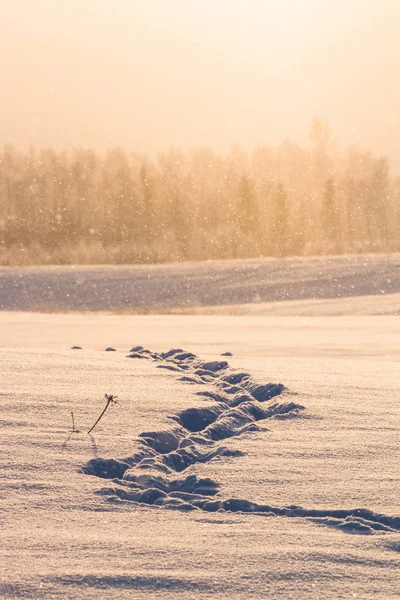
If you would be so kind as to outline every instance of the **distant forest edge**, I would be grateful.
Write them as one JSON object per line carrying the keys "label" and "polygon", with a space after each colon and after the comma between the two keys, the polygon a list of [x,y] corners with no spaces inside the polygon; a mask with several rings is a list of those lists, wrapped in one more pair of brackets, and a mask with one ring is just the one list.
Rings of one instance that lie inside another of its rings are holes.
{"label": "distant forest edge", "polygon": [[0,265],[138,263],[186,260],[400,251],[400,178],[391,175],[386,157],[376,157],[365,151],[353,149],[342,155],[337,154],[326,126],[319,121],[314,123],[312,147],[304,148],[287,141],[276,147],[258,147],[250,155],[237,147],[224,157],[202,147],[188,152],[172,149],[154,159],[115,148],[102,155],[87,149],[60,152],[49,149],[22,153],[7,145],[0,153]]}

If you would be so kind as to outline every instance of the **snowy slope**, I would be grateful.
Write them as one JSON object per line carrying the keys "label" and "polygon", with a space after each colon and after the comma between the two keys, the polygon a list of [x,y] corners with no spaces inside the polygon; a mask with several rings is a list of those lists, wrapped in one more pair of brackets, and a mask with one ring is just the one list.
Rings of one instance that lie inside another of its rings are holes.
{"label": "snowy slope", "polygon": [[[147,312],[163,312],[180,311],[197,312],[219,306],[219,310],[229,314],[236,311],[246,314],[255,308],[264,312],[283,310],[283,314],[332,314],[363,314],[372,309],[372,314],[398,314],[400,307],[400,254],[350,256],[224,261],[215,261],[162,265],[87,267],[58,267],[0,268],[0,310],[64,311],[69,310]],[[308,306],[303,300],[316,299],[320,301],[317,305]],[[362,299],[366,296],[375,296],[375,304]],[[332,299],[343,299],[341,305],[332,304]],[[260,307],[260,303],[276,303],[271,307]],[[383,296],[389,296],[383,301],[379,300]],[[238,305],[248,305],[238,309]]]}

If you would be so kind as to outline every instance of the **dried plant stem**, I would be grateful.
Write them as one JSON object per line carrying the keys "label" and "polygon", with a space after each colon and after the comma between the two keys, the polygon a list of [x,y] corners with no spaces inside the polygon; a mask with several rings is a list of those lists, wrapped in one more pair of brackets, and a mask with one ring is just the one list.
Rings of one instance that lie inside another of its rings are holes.
{"label": "dried plant stem", "polygon": [[89,429],[87,433],[90,434],[99,422],[105,413],[110,404],[116,403],[116,398],[118,397],[111,394],[105,394],[106,401],[106,405],[105,407],[96,421],[93,426]]}
{"label": "dried plant stem", "polygon": [[75,431],[74,414],[73,411],[71,411],[72,423],[72,431]]}

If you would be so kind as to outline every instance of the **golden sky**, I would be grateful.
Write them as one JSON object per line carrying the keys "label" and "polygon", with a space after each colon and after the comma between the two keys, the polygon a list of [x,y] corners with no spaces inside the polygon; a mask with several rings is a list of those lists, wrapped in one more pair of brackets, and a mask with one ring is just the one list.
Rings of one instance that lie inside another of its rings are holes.
{"label": "golden sky", "polygon": [[135,150],[153,153],[173,145],[187,148],[204,144],[218,151],[227,151],[235,143],[249,149],[258,144],[277,144],[286,136],[300,143],[307,143],[312,116],[320,116],[328,120],[342,145],[357,144],[379,154],[389,154],[400,167],[400,0],[0,0],[0,146],[9,142],[21,147],[50,145],[58,147],[88,146],[100,149],[118,145]]}

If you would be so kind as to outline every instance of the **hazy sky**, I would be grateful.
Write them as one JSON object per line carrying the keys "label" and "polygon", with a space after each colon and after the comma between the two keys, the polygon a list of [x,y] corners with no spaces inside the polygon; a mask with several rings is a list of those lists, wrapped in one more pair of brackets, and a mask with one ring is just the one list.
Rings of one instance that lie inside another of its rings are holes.
{"label": "hazy sky", "polygon": [[400,0],[0,0],[0,146],[9,142],[25,148],[28,144],[67,147],[78,145],[103,148],[117,145],[152,153],[173,145],[186,148],[197,145],[206,145],[224,152],[236,143],[248,148],[265,143],[276,144],[286,137],[307,144],[311,118],[319,115],[327,119],[343,144],[356,144],[393,157],[400,167]]}

